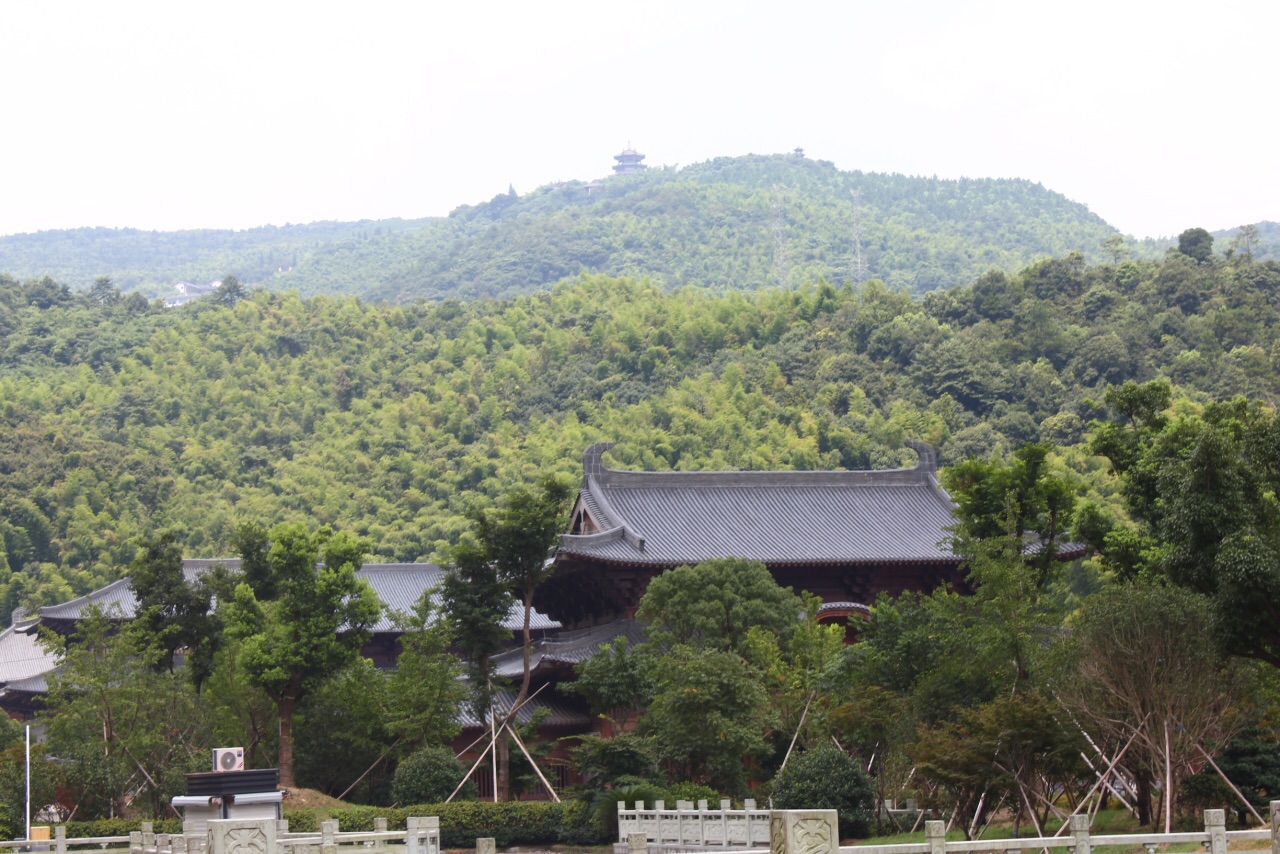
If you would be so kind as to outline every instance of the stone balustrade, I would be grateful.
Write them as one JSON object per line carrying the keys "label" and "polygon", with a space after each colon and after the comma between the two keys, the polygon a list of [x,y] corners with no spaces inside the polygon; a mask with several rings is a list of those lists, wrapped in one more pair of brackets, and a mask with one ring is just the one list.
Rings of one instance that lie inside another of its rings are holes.
{"label": "stone balustrade", "polygon": [[743,810],[733,810],[729,800],[722,800],[718,809],[710,809],[706,800],[696,802],[678,801],[674,809],[668,809],[663,801],[656,802],[652,808],[646,808],[644,802],[636,802],[634,809],[628,809],[625,802],[618,802],[618,849],[625,849],[631,834],[644,834],[646,842],[663,850],[681,850],[690,851],[705,848],[731,848],[746,849],[767,846],[769,842],[770,809],[758,809],[754,800],[745,801]]}
{"label": "stone balustrade", "polygon": [[57,826],[51,846],[55,854],[66,854],[68,847],[128,842],[130,854],[339,854],[340,848],[359,846],[362,854],[381,854],[388,851],[392,845],[403,846],[404,854],[442,854],[439,817],[411,817],[406,819],[406,830],[388,830],[386,818],[374,819],[374,830],[365,832],[339,832],[337,820],[322,821],[320,832],[289,832],[287,821],[264,819],[209,820],[203,833],[193,825],[185,826],[183,834],[155,834],[149,822],[143,822],[143,829],[124,837],[66,839],[64,826]]}

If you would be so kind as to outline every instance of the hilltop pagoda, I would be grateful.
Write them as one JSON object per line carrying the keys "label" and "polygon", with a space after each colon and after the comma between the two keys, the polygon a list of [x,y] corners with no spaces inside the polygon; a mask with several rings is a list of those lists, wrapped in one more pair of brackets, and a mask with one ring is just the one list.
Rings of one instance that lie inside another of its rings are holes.
{"label": "hilltop pagoda", "polygon": [[629,144],[623,152],[613,157],[617,162],[613,169],[615,174],[622,175],[630,174],[649,168],[643,163],[644,155],[636,152]]}

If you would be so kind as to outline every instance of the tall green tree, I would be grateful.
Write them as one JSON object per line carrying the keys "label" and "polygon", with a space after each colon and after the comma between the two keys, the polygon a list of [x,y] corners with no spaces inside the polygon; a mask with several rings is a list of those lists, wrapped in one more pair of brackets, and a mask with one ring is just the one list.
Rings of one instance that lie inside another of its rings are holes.
{"label": "tall green tree", "polygon": [[240,642],[240,660],[249,681],[266,692],[276,706],[279,730],[278,764],[281,786],[294,787],[292,721],[299,702],[322,681],[355,661],[381,611],[381,605],[370,586],[355,575],[369,547],[367,541],[323,527],[311,532],[301,523],[281,523],[270,530],[270,546],[267,557],[277,597],[260,601],[247,581],[238,584],[227,616],[228,632]]}
{"label": "tall green tree", "polygon": [[152,538],[143,537],[139,543],[139,551],[130,568],[130,587],[138,601],[136,616],[128,628],[134,635],[139,648],[158,668],[173,672],[177,653],[182,650],[187,666],[187,673],[198,691],[212,670],[215,656],[222,639],[222,620],[213,610],[213,592],[208,579],[184,577],[181,540],[176,532],[166,530]]}
{"label": "tall green tree", "polygon": [[[442,590],[445,608],[457,631],[459,644],[472,662],[477,712],[482,716],[489,712],[490,680],[487,666],[488,656],[502,648],[503,641],[511,635],[501,627],[513,599],[522,605],[523,677],[514,704],[522,703],[528,695],[531,678],[531,617],[536,589],[550,576],[551,549],[564,526],[569,489],[554,477],[543,478],[535,492],[521,487],[512,491],[497,509],[474,509],[470,514],[471,536],[455,548],[452,565]],[[510,765],[507,738],[499,739],[498,798],[505,801],[510,795]]]}
{"label": "tall green tree", "polygon": [[653,694],[639,731],[649,739],[674,779],[689,779],[720,787],[722,791],[739,791],[745,786],[745,758],[765,759],[770,750],[769,736],[780,726],[780,704],[765,687],[768,672],[783,691],[796,661],[782,653],[809,615],[805,602],[788,588],[780,587],[763,564],[741,559],[719,559],[669,570],[651,581],[637,611],[637,619],[645,622],[645,642],[636,654],[651,657],[655,663],[634,669],[652,679]]}
{"label": "tall green tree", "polygon": [[1199,263],[1204,263],[1212,257],[1213,236],[1205,229],[1196,227],[1185,230],[1178,237],[1178,251]]}
{"label": "tall green tree", "polygon": [[552,571],[550,560],[552,549],[565,526],[569,488],[554,476],[542,480],[535,492],[519,488],[508,495],[503,505],[494,512],[474,515],[475,532],[503,582],[522,605],[523,676],[516,703],[523,701],[529,692],[531,641],[530,627],[535,593]]}

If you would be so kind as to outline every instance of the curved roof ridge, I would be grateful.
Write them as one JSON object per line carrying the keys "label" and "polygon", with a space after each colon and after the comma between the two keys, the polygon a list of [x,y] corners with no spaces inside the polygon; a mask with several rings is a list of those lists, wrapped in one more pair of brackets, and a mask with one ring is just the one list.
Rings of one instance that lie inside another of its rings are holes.
{"label": "curved roof ridge", "polygon": [[[913,467],[908,468],[873,470],[816,470],[771,471],[749,470],[678,471],[666,472],[621,470],[609,470],[607,485],[611,488],[626,488],[630,486],[680,486],[685,488],[735,486],[828,486],[883,485],[915,485],[929,480],[929,472]],[[593,494],[599,500],[600,492]]]}
{"label": "curved roof ridge", "polygon": [[604,517],[600,522],[607,522],[609,526],[606,530],[626,526],[626,521],[612,506],[594,475],[587,475],[585,479],[585,491],[589,493],[596,507]]}
{"label": "curved roof ridge", "polygon": [[813,470],[714,470],[657,472],[606,468],[602,455],[615,445],[611,442],[594,443],[583,453],[584,487],[615,524],[626,526],[625,521],[606,499],[604,487],[679,485],[683,487],[712,486],[792,486],[801,485],[824,486],[851,486],[864,484],[887,485],[898,483],[905,485],[929,482],[936,486],[937,456],[932,446],[924,442],[906,441],[905,446],[916,452],[918,459],[915,466],[890,469]]}
{"label": "curved roof ridge", "polygon": [[438,564],[426,562],[407,562],[403,563],[364,563],[357,572],[383,572],[432,571],[442,569]]}

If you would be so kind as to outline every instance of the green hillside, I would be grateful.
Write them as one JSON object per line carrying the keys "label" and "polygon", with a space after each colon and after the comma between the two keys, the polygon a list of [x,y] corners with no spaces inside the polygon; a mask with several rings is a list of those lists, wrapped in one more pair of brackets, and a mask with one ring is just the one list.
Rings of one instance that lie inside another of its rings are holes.
{"label": "green hillside", "polygon": [[[506,296],[534,292],[581,273],[650,277],[667,289],[693,284],[721,291],[797,285],[823,278],[837,284],[855,277],[854,222],[859,221],[866,273],[914,294],[959,285],[994,267],[1012,272],[1037,259],[1078,251],[1101,261],[1103,241],[1117,233],[1087,208],[1041,186],[1023,180],[947,179],[839,171],[832,164],[789,155],[722,158],[680,169],[656,169],[588,184],[578,181],[540,188],[522,196],[503,194],[486,203],[459,208],[447,218],[271,227],[238,232],[200,231],[170,233],[93,229],[0,237],[0,269],[20,279],[47,275],[78,289],[105,274],[125,290],[139,288],[148,296],[166,295],[177,280],[204,282],[232,273],[246,282],[308,294],[341,293],[388,301]],[[856,217],[853,191],[861,195]]]}
{"label": "green hillside", "polygon": [[497,300],[381,305],[349,298],[260,291],[230,308],[205,300],[175,311],[99,293],[96,302],[47,280],[0,280],[0,609],[64,599],[117,576],[133,556],[132,537],[172,526],[189,555],[225,554],[236,520],[323,522],[368,536],[387,561],[440,557],[466,526],[465,509],[551,471],[578,478],[582,450],[594,441],[615,440],[617,464],[646,469],[892,467],[913,461],[902,440],[915,437],[937,445],[944,463],[1000,453],[1030,439],[1046,439],[1070,449],[1064,459],[1097,487],[1102,464],[1079,448],[1108,384],[1167,376],[1193,401],[1242,393],[1265,401],[1280,394],[1280,263],[1218,254],[1201,263],[1174,251],[1160,260],[1089,266],[1079,254],[1046,260],[1012,275],[992,271],[970,285],[913,300],[874,281],[860,287],[820,285],[722,294],[691,288],[666,293],[651,282],[589,275],[539,294]]}
{"label": "green hillside", "polygon": [[172,285],[179,282],[206,283],[232,272],[247,281],[263,282],[297,264],[322,247],[345,241],[375,240],[390,233],[421,229],[427,220],[366,220],[355,222],[322,222],[303,225],[268,226],[240,231],[206,229],[168,232],[133,229],[89,228],[46,231],[0,237],[0,271],[21,278],[48,276],[75,289],[86,289],[98,276],[107,276],[123,291],[139,290],[147,296],[173,296]]}

